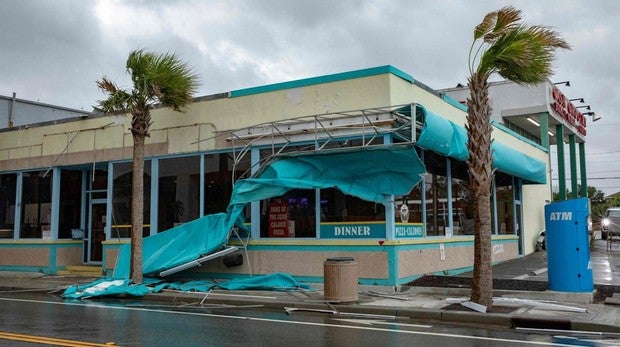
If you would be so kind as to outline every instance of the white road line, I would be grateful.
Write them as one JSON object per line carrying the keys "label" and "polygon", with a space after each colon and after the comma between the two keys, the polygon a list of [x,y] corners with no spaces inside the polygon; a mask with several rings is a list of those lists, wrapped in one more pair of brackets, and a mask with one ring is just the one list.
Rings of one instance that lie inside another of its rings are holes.
{"label": "white road line", "polygon": [[574,346],[566,344],[560,344],[549,342],[527,341],[498,338],[474,336],[454,334],[413,331],[389,329],[374,327],[341,325],[310,322],[295,321],[250,317],[243,317],[215,314],[191,312],[186,312],[151,309],[131,307],[110,306],[91,304],[47,301],[9,298],[0,298],[0,301],[7,301],[32,303],[92,307],[107,309],[136,311],[151,312],[179,315],[196,316],[252,321],[299,325],[314,326],[360,330],[377,331],[415,335],[458,338],[474,340],[480,340],[498,342],[517,343],[527,345],[566,346]]}

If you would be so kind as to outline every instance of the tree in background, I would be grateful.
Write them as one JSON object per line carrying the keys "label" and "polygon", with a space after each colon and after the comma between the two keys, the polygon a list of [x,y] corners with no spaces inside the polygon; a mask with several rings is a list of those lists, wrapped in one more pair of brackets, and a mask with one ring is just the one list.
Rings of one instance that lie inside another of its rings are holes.
{"label": "tree in background", "polygon": [[491,210],[490,202],[492,178],[492,162],[491,137],[492,129],[490,121],[491,109],[488,94],[488,80],[491,74],[496,73],[507,79],[523,85],[542,83],[551,75],[555,49],[570,49],[569,45],[554,30],[544,26],[529,26],[521,23],[521,11],[509,6],[496,11],[488,13],[480,24],[475,27],[473,40],[469,55],[469,71],[468,86],[470,93],[467,103],[468,108],[467,121],[468,141],[467,145],[469,156],[467,162],[470,187],[474,199],[474,264],[471,300],[488,308],[492,307],[492,287]]}
{"label": "tree in background", "polygon": [[142,249],[143,217],[144,210],[143,185],[145,138],[149,136],[149,129],[152,123],[150,113],[151,109],[156,105],[168,108],[182,113],[191,101],[192,96],[198,85],[197,76],[182,62],[172,53],[158,54],[139,49],[130,52],[126,65],[126,70],[130,74],[134,89],[128,90],[120,89],[105,76],[100,80],[96,82],[98,87],[107,94],[108,98],[98,103],[104,112],[118,114],[131,113],[132,120],[130,129],[133,137],[133,162],[131,212],[131,249],[130,276],[134,283],[143,283]]}

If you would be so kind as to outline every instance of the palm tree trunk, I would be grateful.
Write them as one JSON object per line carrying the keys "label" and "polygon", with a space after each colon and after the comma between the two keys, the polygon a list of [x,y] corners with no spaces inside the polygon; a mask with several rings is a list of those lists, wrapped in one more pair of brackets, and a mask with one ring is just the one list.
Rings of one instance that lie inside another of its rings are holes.
{"label": "palm tree trunk", "polygon": [[474,260],[473,279],[471,297],[472,301],[485,306],[489,309],[492,305],[492,292],[493,288],[492,271],[491,224],[491,206],[490,202],[492,181],[492,161],[491,138],[492,128],[490,122],[490,116],[491,110],[488,98],[488,75],[475,73],[468,79],[468,85],[470,92],[470,97],[467,101],[468,108],[467,121],[469,159],[467,160],[470,187],[474,201]]}
{"label": "palm tree trunk", "polygon": [[143,178],[144,168],[144,151],[145,137],[134,132],[133,138],[134,142],[133,151],[132,195],[131,218],[131,257],[130,268],[131,278],[135,284],[143,283],[142,249],[144,200],[143,198],[144,184]]}

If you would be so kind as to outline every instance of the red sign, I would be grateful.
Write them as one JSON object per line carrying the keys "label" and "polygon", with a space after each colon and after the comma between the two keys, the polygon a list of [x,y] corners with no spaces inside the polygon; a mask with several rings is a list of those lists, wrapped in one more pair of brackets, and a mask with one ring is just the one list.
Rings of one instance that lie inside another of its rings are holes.
{"label": "red sign", "polygon": [[288,209],[288,204],[284,202],[279,201],[269,202],[268,225],[268,233],[269,237],[290,237],[289,232]]}
{"label": "red sign", "polygon": [[558,88],[554,86],[552,91],[552,95],[554,102],[552,105],[553,110],[557,113],[571,125],[577,128],[578,132],[584,136],[586,136],[586,119],[565,96]]}

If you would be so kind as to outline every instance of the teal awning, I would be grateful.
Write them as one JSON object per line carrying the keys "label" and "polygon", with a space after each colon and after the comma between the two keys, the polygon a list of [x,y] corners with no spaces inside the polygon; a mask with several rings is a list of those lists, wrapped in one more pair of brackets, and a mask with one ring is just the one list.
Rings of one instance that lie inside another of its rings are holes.
{"label": "teal awning", "polygon": [[337,188],[346,194],[356,196],[364,200],[384,203],[389,195],[405,195],[421,180],[421,175],[425,173],[425,167],[417,156],[412,144],[406,145],[395,145],[322,150],[309,153],[283,155],[278,157],[258,174],[257,177],[238,181],[235,185],[230,203],[231,207],[280,195],[292,189]]}
{"label": "teal awning", "polygon": [[[417,110],[417,119],[423,122],[423,128],[417,140],[418,146],[455,159],[461,161],[466,161],[469,155],[466,145],[467,141],[467,133],[465,129],[451,121],[441,117],[427,110],[422,106],[418,104],[416,108]],[[500,142],[494,140],[491,146],[493,150],[493,167],[500,171],[523,179],[530,182],[543,184],[546,183],[546,164],[539,160],[531,157]]]}

